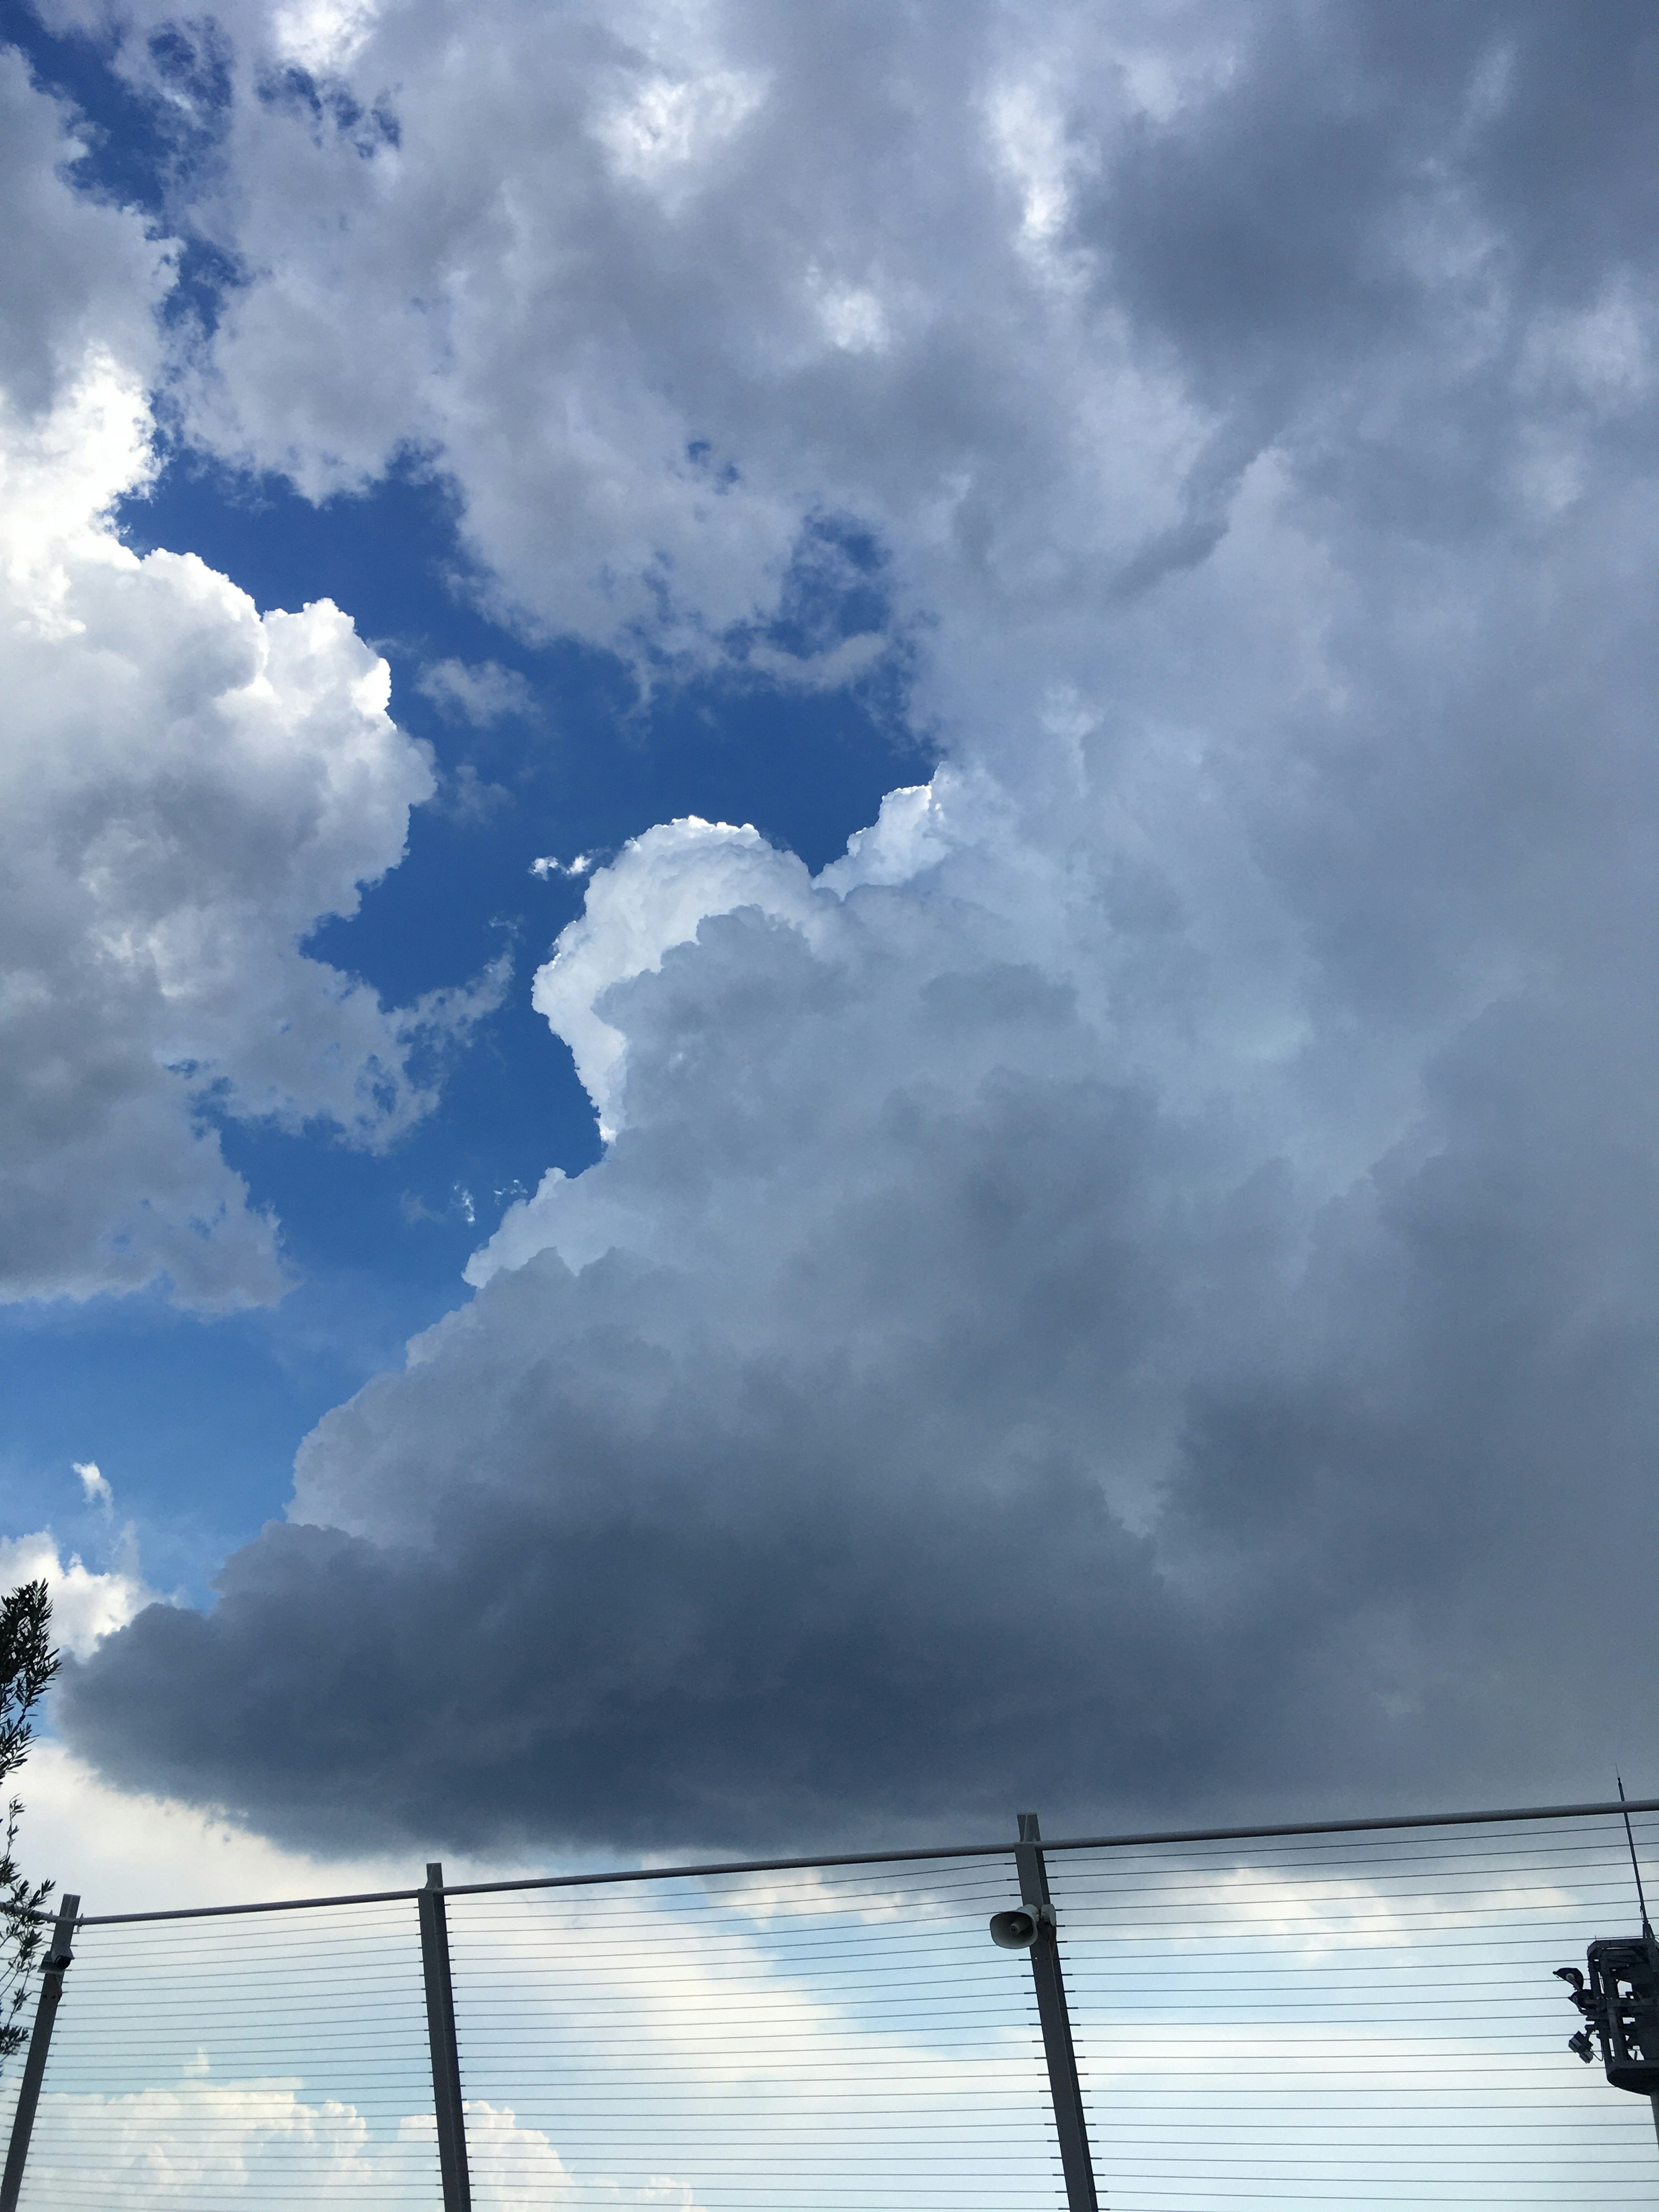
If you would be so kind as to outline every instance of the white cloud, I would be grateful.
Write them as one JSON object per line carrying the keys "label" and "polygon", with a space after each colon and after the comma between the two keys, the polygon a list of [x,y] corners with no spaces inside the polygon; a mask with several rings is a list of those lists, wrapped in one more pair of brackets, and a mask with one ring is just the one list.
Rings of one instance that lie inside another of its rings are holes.
{"label": "white cloud", "polygon": [[[126,1624],[143,1607],[155,1601],[158,1595],[146,1584],[140,1571],[135,1539],[130,1528],[118,1547],[117,1565],[103,1571],[88,1568],[76,1553],[64,1559],[50,1528],[0,1540],[0,1589],[11,1590],[23,1583],[43,1579],[48,1583],[52,1609],[52,1636],[54,1644],[80,1658],[88,1656],[103,1638]],[[97,1494],[88,1485],[88,1498]]]}
{"label": "white cloud", "polygon": [[96,1462],[72,1462],[72,1470],[81,1480],[88,1504],[100,1504],[106,1514],[112,1510],[113,1498],[112,1488]]}
{"label": "white cloud", "polygon": [[[319,491],[370,477],[403,441],[440,452],[502,604],[546,629],[687,653],[775,608],[790,550],[810,515],[850,513],[888,541],[900,613],[925,619],[939,644],[926,702],[960,747],[1021,756],[1036,697],[1055,680],[1131,699],[1163,659],[1154,641],[1102,623],[1102,592],[1192,563],[1225,528],[1246,461],[1279,435],[1315,466],[1350,398],[1340,368],[1285,388],[1289,422],[1255,421],[1242,336],[1231,397],[1182,370],[1179,258],[1152,233],[1183,219],[1188,170],[1165,192],[1137,166],[1211,105],[1217,132],[1283,72],[1226,9],[1031,9],[1012,0],[884,20],[750,4],[547,8],[495,0],[459,42],[430,9],[317,9],[319,21],[350,18],[353,82],[362,98],[395,82],[399,142],[366,161],[353,134],[246,93],[230,118],[224,190],[198,213],[258,274],[231,298],[190,408],[197,434]],[[1581,354],[1629,413],[1630,301],[1596,309],[1570,343],[1553,304],[1470,285],[1486,234],[1449,187],[1431,222],[1411,204],[1333,203],[1362,240],[1371,216],[1431,310],[1382,346],[1376,403],[1395,425],[1460,375],[1492,378],[1492,406],[1507,420],[1518,394],[1502,363]],[[246,0],[225,10],[241,86],[294,43],[293,10]],[[1324,22],[1303,68],[1312,115],[1344,60]],[[1200,298],[1222,334],[1235,297],[1218,278]],[[1316,266],[1340,325],[1341,251]],[[1480,78],[1485,33],[1474,29],[1466,64]],[[162,0],[137,0],[138,21],[160,20]]]}
{"label": "white cloud", "polygon": [[[0,290],[7,310],[0,320],[0,409],[7,446],[49,416],[64,390],[82,380],[89,359],[118,360],[140,375],[155,368],[161,351],[151,311],[168,284],[172,248],[128,211],[85,198],[67,187],[64,173],[85,148],[88,134],[33,89],[22,56],[9,46],[0,47],[0,182],[12,217],[0,238]],[[118,411],[107,428],[114,441],[112,454],[88,421],[59,442],[55,461],[72,508],[109,496],[125,482],[132,453]],[[15,521],[21,494],[8,474],[4,515]]]}
{"label": "white cloud", "polygon": [[483,728],[507,718],[524,716],[533,711],[533,695],[523,674],[492,661],[470,665],[452,658],[438,661],[422,671],[416,687],[448,714]]}
{"label": "white cloud", "polygon": [[833,646],[813,654],[787,653],[763,641],[750,645],[744,656],[745,664],[784,686],[807,690],[827,691],[848,686],[869,672],[878,660],[888,641],[880,633],[866,632],[844,638]]}
{"label": "white cloud", "polygon": [[414,2209],[429,2200],[432,2123],[412,2115],[400,2122],[387,2142],[379,2134],[380,2114],[332,2098],[307,2099],[299,2078],[218,2079],[204,2062],[167,2085],[108,2094],[56,2092],[43,2099],[29,2165],[30,2191],[51,2202],[92,2185],[134,2206],[161,2208],[268,2201],[270,2191],[302,2191],[311,2201]]}
{"label": "white cloud", "polygon": [[[0,1247],[0,1297],[85,1297],[165,1279],[179,1301],[211,1310],[276,1297],[285,1285],[274,1224],[226,1164],[204,1109],[291,1126],[318,1119],[359,1144],[382,1144],[427,1109],[434,1093],[410,1073],[411,1048],[458,1035],[501,994],[505,972],[394,1012],[363,985],[299,950],[318,921],[355,911],[361,890],[401,858],[410,811],[434,788],[428,759],[387,718],[388,671],[329,602],[261,616],[246,594],[187,553],[134,556],[105,519],[112,501],[146,481],[151,425],[143,381],[154,367],[147,313],[160,258],[135,217],[116,218],[34,175],[31,187],[65,235],[59,298],[31,264],[13,305],[38,325],[38,374],[14,331],[11,382],[0,398],[0,672],[9,720],[0,761],[0,1165],[9,1192]],[[23,146],[57,129],[51,104],[17,82],[14,56],[0,55],[0,91],[21,120]],[[86,259],[123,245],[125,297],[100,263],[97,307],[78,302]],[[66,298],[75,310],[67,335],[52,319]]]}
{"label": "white cloud", "polygon": [[717,70],[679,80],[659,75],[633,84],[618,101],[598,113],[592,128],[621,176],[662,188],[679,172],[702,159],[729,138],[763,102],[766,81],[761,75],[740,70]]}
{"label": "white cloud", "polygon": [[[67,2201],[93,2185],[125,2205],[155,2209],[268,2203],[275,2195],[313,2203],[372,2206],[375,2212],[428,2212],[436,2164],[435,2124],[430,2112],[407,2112],[388,2124],[385,2094],[363,2095],[362,2105],[310,2089],[304,2076],[220,2077],[204,2054],[171,2081],[121,2093],[48,2092],[42,2101],[29,2166],[29,2191],[45,2201]],[[532,2212],[538,2207],[596,2201],[612,2212],[653,2206],[667,2212],[694,2212],[696,2193],[665,2176],[631,2188],[592,2174],[573,2177],[544,2130],[520,2124],[511,2106],[469,2098],[465,2106],[471,2201],[480,2212]]]}
{"label": "white cloud", "polygon": [[289,0],[275,8],[271,18],[272,42],[280,57],[313,74],[329,76],[350,68],[368,40],[380,13],[378,0]]}
{"label": "white cloud", "polygon": [[891,337],[888,317],[878,295],[868,288],[830,282],[817,269],[808,271],[809,289],[823,328],[835,347],[849,353],[878,353],[888,349]]}
{"label": "white cloud", "polygon": [[580,1075],[607,1133],[620,1122],[618,1069],[624,1040],[597,1010],[596,1000],[610,984],[659,966],[663,952],[691,939],[705,916],[754,903],[771,914],[803,919],[810,906],[807,872],[795,856],[777,854],[750,825],[710,824],[695,817],[653,829],[629,844],[619,859],[593,880],[581,919],[562,933],[555,958],[537,973],[532,1002],[571,1047]]}

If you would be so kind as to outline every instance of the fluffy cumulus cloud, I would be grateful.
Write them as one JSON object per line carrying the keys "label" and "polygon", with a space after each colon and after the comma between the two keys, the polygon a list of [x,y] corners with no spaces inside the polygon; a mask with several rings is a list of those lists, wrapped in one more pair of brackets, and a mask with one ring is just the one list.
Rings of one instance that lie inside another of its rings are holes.
{"label": "fluffy cumulus cloud", "polygon": [[601,1164],[517,1206],[471,1268],[476,1295],[307,1440],[289,1516],[227,1565],[212,1613],[155,1608],[103,1644],[67,1690],[74,1739],[112,1773],[236,1808],[285,1835],[734,1844],[945,1826],[1028,1799],[1061,1817],[1602,1789],[1614,1756],[1652,1759],[1652,1658],[1606,1589],[1653,1565],[1659,1328],[1655,977],[1653,130],[1659,34],[1647,6],[1431,5],[605,9],[330,10],[338,49],[250,2],[225,12],[234,59],[221,155],[191,213],[247,270],[216,339],[184,364],[195,435],[321,489],[373,476],[401,441],[436,455],[503,611],[658,659],[842,648],[777,628],[804,532],[845,518],[882,546],[915,714],[946,760],[818,878],[739,826],[659,825],[605,869],[536,988],[611,1133]]}
{"label": "fluffy cumulus cloud", "polygon": [[0,1540],[0,1581],[9,1590],[27,1581],[44,1580],[49,1587],[52,1610],[52,1638],[63,1651],[78,1658],[89,1655],[103,1638],[121,1627],[157,1598],[142,1575],[133,1533],[129,1527],[118,1546],[115,1564],[106,1570],[88,1567],[77,1553],[65,1559],[50,1528]]}
{"label": "fluffy cumulus cloud", "polygon": [[158,374],[155,307],[168,281],[168,255],[136,217],[84,199],[63,173],[78,145],[10,51],[2,52],[0,82],[10,204],[27,206],[0,249],[6,307],[0,374],[0,676],[7,719],[0,759],[0,1297],[82,1297],[164,1279],[180,1301],[211,1309],[272,1298],[284,1284],[275,1224],[223,1158],[214,1122],[223,1115],[331,1125],[358,1143],[381,1143],[431,1103],[419,1053],[462,1027],[495,984],[391,1013],[362,985],[299,950],[319,920],[354,911],[360,889],[401,858],[410,809],[434,790],[427,758],[387,718],[388,672],[330,603],[261,616],[246,595],[189,554],[134,556],[109,525],[111,503],[149,477],[152,426],[145,385]]}
{"label": "fluffy cumulus cloud", "polygon": [[[401,2115],[389,2129],[379,2106],[307,2094],[302,2078],[218,2079],[203,2051],[168,2084],[112,2094],[58,2092],[42,2100],[38,2149],[31,2160],[31,2189],[43,2197],[72,2197],[92,2185],[146,2212],[184,2212],[204,2203],[249,2205],[302,2192],[315,2202],[416,2212],[430,2204],[437,2162],[435,2121],[431,2112]],[[529,2202],[559,2203],[574,2196],[572,2179],[545,2132],[520,2126],[512,2108],[470,2100],[466,2108],[471,2198],[483,2212],[519,2212]],[[604,2201],[617,2209],[647,2206],[690,2212],[693,2195],[682,2185],[630,2191],[601,2182]]]}

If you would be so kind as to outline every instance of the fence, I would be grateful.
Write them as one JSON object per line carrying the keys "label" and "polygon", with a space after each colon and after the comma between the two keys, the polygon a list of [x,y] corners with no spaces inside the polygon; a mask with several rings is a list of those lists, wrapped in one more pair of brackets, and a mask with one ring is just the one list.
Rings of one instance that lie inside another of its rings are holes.
{"label": "fence", "polygon": [[[1208,2212],[1223,2206],[1650,2205],[1659,2202],[1659,2145],[1646,2098],[1621,2094],[1564,2048],[1578,2021],[1552,1970],[1639,1923],[1619,1808],[1601,1806],[1313,1830],[1035,1843],[845,1859],[585,1876],[171,1914],[78,1917],[72,1966],[47,1973],[31,2061],[45,2063],[30,2135],[25,2069],[0,2084],[0,2142],[13,2144],[0,2212],[167,2207],[170,2212],[349,2206],[368,2212]],[[989,1917],[1030,1909],[1037,1941],[1025,1951],[997,1948]],[[1632,1807],[1640,1850],[1653,1838],[1658,1800]]]}

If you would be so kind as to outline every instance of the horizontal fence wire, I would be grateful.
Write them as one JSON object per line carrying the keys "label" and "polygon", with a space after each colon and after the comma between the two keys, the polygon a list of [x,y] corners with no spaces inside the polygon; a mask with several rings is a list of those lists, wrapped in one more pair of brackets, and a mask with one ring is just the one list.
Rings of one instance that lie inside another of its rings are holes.
{"label": "horizontal fence wire", "polygon": [[456,1896],[447,1908],[475,2206],[584,2208],[647,2203],[702,2207],[704,2212],[892,2212],[978,2206],[1044,2212],[1063,2203],[1029,1969],[988,1941],[988,1917],[1018,1899],[1011,1860],[667,1881],[629,1889]]}
{"label": "horizontal fence wire", "polygon": [[[1553,1969],[1577,1965],[1594,1937],[1638,1933],[1640,1923],[1623,1823],[1601,1818],[1416,1833],[1073,1853],[1049,1861],[1096,2172],[1111,2212],[1211,2212],[1246,2203],[1350,2208],[1631,2205],[1659,2203],[1659,2148],[1648,2100],[1610,2088],[1600,2065],[1583,2066],[1565,2045],[1581,2022]],[[1638,1847],[1651,1854],[1653,1823],[1638,1820]]]}
{"label": "horizontal fence wire", "polygon": [[[1613,2206],[1659,2203],[1659,2148],[1647,2100],[1618,2092],[1565,2048],[1579,2020],[1553,1968],[1583,1963],[1589,1942],[1640,1926],[1622,1822],[1585,1810],[1518,1820],[1047,1847],[1091,2149],[1105,2212],[1218,2212],[1222,2206]],[[1028,1956],[992,1945],[986,1922],[1018,1898],[1012,1850],[947,1855],[451,1889],[447,1911],[475,2211],[941,2212],[945,2205],[1049,2212],[1065,2201]],[[85,1919],[78,1929],[23,2185],[23,2212],[250,2212],[342,2205],[436,2212],[441,2199],[417,1916],[411,1895],[186,1918]],[[9,2134],[22,2063],[0,2073],[0,2142]],[[1659,1826],[1645,1807],[1634,1816],[1638,1849],[1651,1864]]]}
{"label": "horizontal fence wire", "polygon": [[[1351,1819],[1313,1823],[1044,1839],[1047,1852],[1213,1842],[1235,1844],[1251,1840],[1529,1822],[1546,1820],[1659,1812],[1659,1798],[1536,1808]],[[670,1875],[686,1878],[848,1867],[893,1865],[931,1860],[1000,1856],[1010,1847],[1005,1843],[977,1843],[867,1852],[520,1877],[447,1886],[447,1895],[661,1881]],[[80,1916],[81,1927],[286,1912],[327,1905],[362,1905],[415,1899],[421,1892],[413,1888]],[[56,1916],[41,1911],[23,1917],[50,1923]]]}
{"label": "horizontal fence wire", "polygon": [[55,2029],[21,2199],[21,2212],[221,2211],[221,2208],[360,2206],[366,2212],[431,2212],[440,2200],[433,2095],[415,1908],[408,1904],[316,1910],[281,1918],[80,1929]]}

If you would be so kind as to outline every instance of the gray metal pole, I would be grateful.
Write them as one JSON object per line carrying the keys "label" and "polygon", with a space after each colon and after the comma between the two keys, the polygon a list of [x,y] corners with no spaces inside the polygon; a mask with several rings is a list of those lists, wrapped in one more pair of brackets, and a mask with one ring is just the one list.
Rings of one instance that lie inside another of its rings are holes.
{"label": "gray metal pole", "polygon": [[16,2212],[56,2014],[61,1997],[64,1975],[71,1961],[70,1948],[81,1900],[77,1894],[64,1896],[54,1925],[50,1950],[43,1966],[41,1987],[17,2101],[3,2176],[0,2178],[0,2212]]}
{"label": "gray metal pole", "polygon": [[[426,1885],[417,1898],[444,2212],[471,2212],[470,2183],[447,1934],[441,1863],[428,1863]],[[0,2212],[10,2212],[9,2206],[0,2204]]]}
{"label": "gray metal pole", "polygon": [[1030,1956],[1069,2212],[1098,2212],[1097,2191],[1059,1953],[1054,1913],[1036,1814],[1018,1814],[1019,1839],[1015,1854],[1023,1904],[1037,1921]]}

